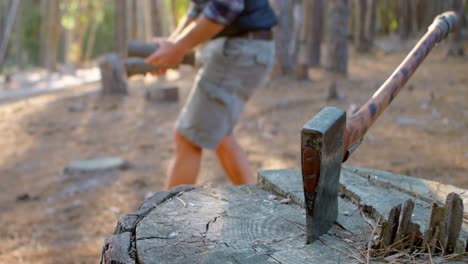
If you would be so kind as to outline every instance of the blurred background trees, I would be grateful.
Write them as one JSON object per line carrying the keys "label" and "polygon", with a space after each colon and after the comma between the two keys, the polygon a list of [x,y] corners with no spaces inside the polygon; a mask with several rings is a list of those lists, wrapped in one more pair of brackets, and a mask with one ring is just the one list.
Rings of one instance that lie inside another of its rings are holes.
{"label": "blurred background trees", "polygon": [[[149,41],[155,36],[167,36],[187,10],[190,0],[20,0],[0,0],[0,72],[16,71],[30,67],[42,67],[55,72],[63,65],[72,68],[85,66],[101,55],[117,48],[118,41],[122,43],[129,39],[139,39]],[[467,9],[466,0],[402,0],[398,1],[386,0],[362,0],[340,1],[306,0],[270,0],[280,19],[279,24],[275,29],[277,48],[277,66],[275,71],[277,76],[292,75],[304,78],[309,67],[325,66],[329,68],[330,62],[338,59],[340,71],[346,72],[346,52],[332,52],[328,55],[326,48],[332,40],[346,46],[348,42],[356,52],[370,52],[374,44],[374,38],[393,34],[403,40],[421,36],[436,15],[446,10],[457,9],[466,24]],[[463,51],[458,43],[463,37],[460,33],[451,39],[447,54],[460,55]],[[335,7],[338,2],[349,9],[344,18],[341,9]],[[339,27],[332,19],[338,19]]]}

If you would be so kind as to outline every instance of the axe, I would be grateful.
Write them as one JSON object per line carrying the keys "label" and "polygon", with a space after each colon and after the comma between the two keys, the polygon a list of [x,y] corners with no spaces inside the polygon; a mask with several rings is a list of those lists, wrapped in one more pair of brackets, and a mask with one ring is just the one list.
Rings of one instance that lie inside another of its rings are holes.
{"label": "axe", "polygon": [[341,165],[359,145],[367,131],[380,115],[393,100],[400,90],[416,70],[434,46],[443,39],[453,30],[457,23],[456,12],[446,12],[436,17],[426,33],[398,67],[379,89],[375,92],[371,99],[356,112],[346,119],[346,111],[333,107],[326,107],[302,127],[301,136],[301,160],[306,212],[306,242],[311,243],[331,228],[335,223],[338,212],[338,194]]}

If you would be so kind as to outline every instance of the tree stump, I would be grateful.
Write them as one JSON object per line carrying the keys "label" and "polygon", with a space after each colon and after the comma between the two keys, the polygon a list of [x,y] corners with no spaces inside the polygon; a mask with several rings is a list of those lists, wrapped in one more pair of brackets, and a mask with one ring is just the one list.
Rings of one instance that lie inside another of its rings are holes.
{"label": "tree stump", "polygon": [[102,93],[105,94],[124,94],[124,95],[128,93],[127,88],[127,81],[124,67],[118,55],[113,53],[107,55],[101,60],[99,64],[101,75]]}
{"label": "tree stump", "polygon": [[[158,193],[144,201],[139,210],[121,217],[113,234],[106,239],[101,263],[259,263],[376,263],[385,259],[391,259],[393,263],[411,263],[416,260],[426,263],[441,263],[445,260],[440,255],[416,254],[395,254],[395,251],[385,251],[383,257],[380,249],[373,249],[372,244],[377,245],[375,238],[381,223],[393,221],[390,225],[394,239],[401,237],[396,234],[418,234],[418,223],[421,228],[426,228],[425,220],[431,215],[429,199],[420,192],[432,182],[391,174],[392,178],[387,180],[385,172],[347,167],[343,166],[340,181],[340,194],[338,200],[338,215],[335,226],[327,233],[313,243],[306,245],[303,185],[300,170],[276,170],[259,172],[257,185],[252,185],[221,187],[203,187],[193,188],[186,186],[178,187],[167,192]],[[446,202],[448,208],[460,208],[460,202],[452,194]],[[464,222],[460,231],[460,239],[466,242],[468,235],[468,227]],[[397,233],[399,209],[406,201],[402,219]],[[466,253],[450,257],[462,262],[467,260]],[[404,193],[408,183],[413,183],[412,192]],[[457,193],[462,197],[468,196],[468,192],[459,189]],[[452,229],[456,233],[458,229],[456,221],[448,221],[455,223]],[[283,204],[284,198],[288,198],[293,204]],[[448,213],[455,215],[460,213]]]}

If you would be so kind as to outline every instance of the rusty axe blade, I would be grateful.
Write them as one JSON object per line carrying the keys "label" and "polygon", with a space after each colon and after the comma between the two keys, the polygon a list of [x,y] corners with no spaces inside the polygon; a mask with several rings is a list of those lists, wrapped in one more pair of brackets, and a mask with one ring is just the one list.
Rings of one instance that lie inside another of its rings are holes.
{"label": "rusty axe blade", "polygon": [[346,160],[352,151],[360,142],[370,127],[378,118],[395,97],[435,45],[442,40],[455,28],[457,21],[456,14],[452,12],[446,12],[436,17],[433,23],[429,28],[427,32],[399,66],[388,79],[377,91],[372,98],[347,120],[345,111],[338,108],[326,107],[304,126],[301,133],[302,174],[303,178],[306,214],[307,243],[311,243],[331,228],[337,218],[338,190],[342,162]]}
{"label": "rusty axe blade", "polygon": [[302,172],[303,177],[305,201],[307,234],[307,243],[312,242],[330,229],[335,222],[338,212],[338,185],[343,157],[344,139],[344,133],[346,125],[346,112],[341,109],[333,107],[325,107],[312,119],[303,127],[301,134]]}

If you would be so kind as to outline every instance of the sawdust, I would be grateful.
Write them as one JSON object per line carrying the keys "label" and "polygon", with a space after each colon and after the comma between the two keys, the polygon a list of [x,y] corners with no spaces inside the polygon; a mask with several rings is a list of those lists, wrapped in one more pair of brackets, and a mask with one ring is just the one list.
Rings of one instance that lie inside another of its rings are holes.
{"label": "sawdust", "polygon": [[[112,233],[119,216],[135,210],[147,194],[161,190],[166,171],[173,149],[171,143],[173,126],[179,110],[189,91],[194,72],[189,68],[182,68],[180,75],[170,83],[181,87],[182,101],[178,103],[151,103],[144,100],[145,82],[140,78],[132,78],[130,94],[127,98],[101,98],[94,92],[99,85],[87,85],[73,90],[0,105],[0,173],[1,177],[0,198],[0,263],[97,263],[105,235]],[[440,46],[428,58],[387,110],[369,131],[362,145],[346,164],[384,170],[434,180],[468,189],[468,90],[467,58],[443,58]],[[300,128],[324,106],[338,106],[346,109],[363,104],[396,67],[404,56],[404,52],[384,55],[381,51],[363,55],[351,54],[349,79],[338,80],[338,92],[346,97],[339,101],[325,102],[324,97],[330,81],[321,69],[310,70],[311,82],[299,82],[288,79],[276,80],[258,91],[248,105],[235,131],[246,150],[254,169],[300,168],[299,149]],[[92,189],[78,190],[62,195],[71,183],[63,180],[62,170],[71,161],[99,156],[118,156],[130,161],[130,169],[114,173]],[[227,184],[226,180],[211,153],[207,153],[203,160],[200,183]]]}

